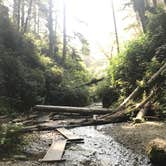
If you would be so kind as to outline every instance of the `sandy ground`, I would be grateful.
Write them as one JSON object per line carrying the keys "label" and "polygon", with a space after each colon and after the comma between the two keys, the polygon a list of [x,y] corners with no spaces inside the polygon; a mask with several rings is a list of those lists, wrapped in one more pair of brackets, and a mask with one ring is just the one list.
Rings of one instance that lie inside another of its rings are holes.
{"label": "sandy ground", "polygon": [[146,145],[152,140],[156,138],[166,139],[166,123],[158,122],[144,122],[146,123],[135,124],[129,123],[125,123],[113,124],[111,128],[109,127],[102,130],[107,134],[111,136],[118,142],[127,148],[131,149],[132,150],[137,153],[145,154]]}

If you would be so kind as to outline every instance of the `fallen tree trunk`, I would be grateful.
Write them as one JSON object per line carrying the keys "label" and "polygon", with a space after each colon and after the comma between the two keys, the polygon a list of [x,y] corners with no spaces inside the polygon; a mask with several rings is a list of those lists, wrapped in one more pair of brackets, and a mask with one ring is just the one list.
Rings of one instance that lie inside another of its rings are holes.
{"label": "fallen tree trunk", "polygon": [[[148,97],[143,100],[143,101],[137,104],[133,107],[127,110],[128,111],[122,110],[116,111],[119,112],[124,112],[125,114],[125,112],[129,114],[132,112],[134,114],[136,114],[140,108],[141,109],[147,102],[149,102],[155,94],[153,90]],[[109,119],[109,117],[113,116],[109,114],[107,114],[102,116],[101,115],[100,119]]]}
{"label": "fallen tree trunk", "polygon": [[[152,91],[148,97],[140,103],[136,105],[136,106],[129,110],[120,110],[120,111],[109,114],[107,114],[107,116],[103,118],[98,117],[98,118],[94,119],[96,120],[92,119],[84,120],[80,122],[73,122],[69,124],[66,124],[65,128],[66,127],[70,128],[71,127],[85,126],[100,125],[104,124],[121,122],[125,122],[128,120],[130,120],[130,116],[132,112],[136,113],[137,111],[143,107],[146,103],[150,101],[150,100],[154,95],[155,93]],[[35,126],[29,127],[24,128],[24,132],[33,131],[49,130],[53,130],[57,128],[58,127],[63,127],[61,126],[60,126],[55,123],[43,123],[45,124],[40,124]],[[56,107],[59,113],[59,111],[63,110],[62,113],[65,109],[65,112],[67,107],[49,106],[42,106],[43,109],[44,107],[44,111],[48,111],[47,109],[45,110],[45,108],[48,108],[54,111]],[[69,107],[70,109],[67,109],[67,113],[69,110],[73,111],[72,108],[73,110],[78,112],[78,108],[80,107]],[[87,114],[87,110],[94,114],[94,112],[89,109],[91,108],[81,108],[81,110],[85,110]],[[41,106],[35,106],[40,110],[41,110]],[[97,111],[101,111],[103,109],[97,109]],[[107,110],[109,109],[105,109],[103,110]],[[93,108],[92,110],[94,110]],[[58,110],[59,109],[61,110]],[[96,109],[95,110],[96,112]]]}
{"label": "fallen tree trunk", "polygon": [[[137,87],[129,96],[129,97],[124,100],[124,101],[117,109],[113,110],[101,108],[89,108],[75,107],[55,106],[50,106],[38,105],[33,108],[35,110],[47,112],[68,113],[76,113],[86,115],[93,115],[95,114],[102,115],[106,114],[106,116],[102,116],[94,120],[83,121],[78,124],[79,123],[73,123],[70,125],[65,127],[87,126],[94,125],[98,125],[112,123],[123,122],[131,119],[130,118],[131,113],[136,112],[141,108],[148,102],[149,102],[152,97],[153,97],[154,93],[151,93],[145,100],[138,104],[136,106],[129,110],[125,109],[127,104],[129,100],[134,99],[132,98],[137,97],[141,90],[144,90],[146,86],[147,87],[150,87],[149,88],[154,84],[155,80],[159,77],[162,72],[166,70],[166,63],[146,82],[145,87],[142,87]],[[39,125],[41,126],[34,126],[34,128],[32,130],[34,129],[37,130],[53,130],[59,126],[50,125],[52,126],[45,126]],[[32,129],[28,128],[29,131],[29,129],[31,130]]]}
{"label": "fallen tree trunk", "polygon": [[80,85],[74,88],[80,88],[86,86],[90,86],[94,84],[98,84],[97,83],[102,81],[106,78],[105,77],[101,77],[103,78],[95,79],[95,78],[91,80],[91,81]]}
{"label": "fallen tree trunk", "polygon": [[[125,110],[126,105],[129,101],[135,97],[137,97],[137,94],[138,96],[141,90],[144,90],[145,87],[146,87],[150,87],[154,82],[160,75],[160,74],[166,70],[166,62],[156,73],[152,75],[152,76],[147,82],[144,87],[142,87],[138,86],[126,99],[120,104],[120,106],[115,109],[117,113],[118,112],[122,112],[120,111]],[[149,97],[149,99],[148,98],[144,101],[143,100],[143,104],[142,102],[139,107],[140,107],[145,104],[146,104],[147,100],[146,102],[147,99],[148,101],[153,95],[152,93]],[[100,118],[104,119],[102,118],[108,118],[112,115],[107,114],[109,115],[105,115]],[[139,108],[135,108],[133,111],[138,109]]]}
{"label": "fallen tree trunk", "polygon": [[[128,102],[128,101],[132,99],[138,95],[140,91],[144,89],[144,87],[142,87],[138,86],[129,96],[125,99],[117,109],[118,110],[123,109]],[[147,87],[151,86],[154,82],[160,75],[162,72],[166,70],[166,63],[154,74],[153,74],[151,78],[145,83],[146,87]]]}
{"label": "fallen tree trunk", "polygon": [[108,114],[112,113],[112,110],[104,108],[90,108],[80,107],[76,107],[60,106],[55,106],[39,105],[35,105],[37,106],[33,107],[33,110],[41,111],[45,112],[49,112],[64,113],[76,113],[86,115],[95,115],[93,114],[100,115]]}
{"label": "fallen tree trunk", "polygon": [[[92,115],[96,114],[99,115],[103,115],[107,114],[109,115],[114,113],[112,112],[120,112],[125,109],[125,106],[128,102],[130,100],[138,95],[140,91],[144,89],[143,87],[138,86],[124,101],[117,109],[113,110],[108,109],[104,108],[93,108],[77,107],[59,106],[53,106],[39,105],[35,105],[37,106],[33,107],[33,110],[48,112],[66,113],[77,113],[87,115]],[[146,85],[146,87],[151,85],[160,75],[166,68],[166,63],[149,79],[145,85]]]}
{"label": "fallen tree trunk", "polygon": [[74,127],[89,126],[100,125],[112,123],[125,122],[129,120],[130,120],[130,116],[132,112],[136,112],[137,109],[137,111],[141,108],[148,103],[150,99],[151,99],[154,94],[155,93],[151,93],[145,100],[138,104],[131,110],[126,111],[122,110],[114,113],[114,114],[108,116],[102,119],[97,118],[95,119],[89,119],[83,120],[79,122],[73,122],[61,125],[61,124],[59,125],[54,121],[46,123],[36,125],[25,127],[23,128],[22,132],[42,131],[49,130],[55,130],[57,128],[61,127],[70,128]]}
{"label": "fallen tree trunk", "polygon": [[146,103],[144,107],[139,111],[136,117],[135,119],[134,117],[134,122],[137,123],[145,122],[144,121],[145,119],[144,118],[148,111],[149,109],[150,111],[151,103],[149,102],[147,103]]}

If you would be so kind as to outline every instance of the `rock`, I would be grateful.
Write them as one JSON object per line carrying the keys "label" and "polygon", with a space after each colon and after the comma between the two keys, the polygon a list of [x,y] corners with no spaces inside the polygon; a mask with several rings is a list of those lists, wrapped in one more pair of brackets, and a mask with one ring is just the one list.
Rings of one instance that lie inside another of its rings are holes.
{"label": "rock", "polygon": [[145,122],[145,119],[143,118],[139,119],[141,118],[133,118],[134,123],[141,123]]}
{"label": "rock", "polygon": [[166,140],[160,139],[157,138],[157,139],[152,140],[148,145],[146,150],[147,152],[147,154],[151,162],[154,164],[162,166],[165,166],[166,160]]}

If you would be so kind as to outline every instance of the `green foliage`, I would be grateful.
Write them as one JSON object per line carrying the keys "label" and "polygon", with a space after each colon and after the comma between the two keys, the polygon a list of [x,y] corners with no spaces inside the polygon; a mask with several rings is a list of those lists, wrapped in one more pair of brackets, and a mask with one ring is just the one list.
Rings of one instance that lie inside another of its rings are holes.
{"label": "green foliage", "polygon": [[56,105],[60,105],[75,106],[84,106],[89,104],[89,95],[87,90],[85,89],[81,89],[75,88],[77,89],[73,89],[70,87],[69,87],[60,86],[56,87],[50,91],[49,92],[48,99],[47,99],[50,104]]}
{"label": "green foliage", "polygon": [[117,88],[111,87],[108,88],[105,88],[103,92],[102,93],[102,99],[103,107],[106,108],[107,108],[113,105],[115,101],[116,103],[119,97],[118,91],[115,89]]}
{"label": "green foliage", "polygon": [[111,77],[111,84],[120,89],[121,89],[121,95],[123,96],[127,96],[130,92],[131,94],[132,90],[136,87],[138,81],[140,81],[143,79],[147,66],[153,55],[154,54],[149,53],[149,36],[145,35],[142,35],[142,36],[134,41],[130,42],[126,47],[125,51],[120,53],[120,55],[115,57],[111,60],[110,66],[108,72]]}
{"label": "green foliage", "polygon": [[11,108],[9,99],[5,97],[1,96],[0,99],[0,115],[9,114],[13,112],[12,108]]}
{"label": "green foliage", "polygon": [[47,77],[47,96],[46,103],[52,104],[55,105],[59,105],[78,106],[84,106],[89,104],[90,102],[89,96],[89,92],[85,87],[81,88],[83,89],[75,88],[80,85],[84,82],[86,82],[89,80],[88,73],[79,61],[75,61],[75,63],[72,61],[68,60],[66,64],[66,69],[64,69],[63,76],[61,79],[60,84],[56,84],[55,82],[57,82],[58,78],[54,81],[51,79],[56,78],[49,75],[52,73],[48,73]]}
{"label": "green foliage", "polygon": [[11,154],[16,152],[16,151],[20,149],[20,145],[24,142],[22,142],[23,138],[21,132],[20,133],[21,127],[20,125],[8,124],[2,124],[0,127],[0,156],[2,157],[7,156]]}
{"label": "green foliage", "polygon": [[[44,87],[45,85],[44,74],[42,70],[42,65],[38,59],[36,55],[35,49],[33,45],[30,40],[26,40],[23,36],[14,29],[6,16],[0,15],[0,72],[0,78],[1,76],[0,86],[1,88],[0,95],[8,101],[11,109],[10,110],[14,109],[23,111],[29,108],[33,105],[43,100]],[[5,109],[9,110],[8,107]],[[4,113],[5,108],[3,108]]]}
{"label": "green foliage", "polygon": [[[137,86],[144,87],[147,80],[161,67],[161,63],[166,61],[166,37],[165,39],[166,32],[166,12],[160,8],[153,14],[149,14],[147,22],[148,22],[147,29],[147,33],[143,34],[135,40],[128,43],[123,51],[119,55],[112,58],[110,64],[108,71],[108,75],[109,77],[107,81],[106,85],[111,85],[119,90],[120,95],[120,99],[122,99],[129,95]],[[163,74],[160,78],[157,83],[159,84],[161,89],[165,87],[165,75]],[[161,100],[163,104],[162,96],[160,102]],[[109,90],[109,88],[106,89]]]}
{"label": "green foliage", "polygon": [[59,66],[58,63],[54,59],[47,56],[48,49],[46,45],[40,38],[29,33],[25,35],[25,36],[16,30],[9,20],[6,7],[0,6],[1,10],[0,11],[0,101],[1,105],[0,110],[0,114],[8,113],[9,114],[16,112],[21,112],[29,110],[33,106],[37,104],[45,104],[68,105],[73,105],[77,106],[86,105],[89,101],[89,95],[87,89],[74,89],[74,86],[78,85],[82,81],[87,81],[88,75],[80,61],[76,59],[69,58],[64,69],[63,66]]}

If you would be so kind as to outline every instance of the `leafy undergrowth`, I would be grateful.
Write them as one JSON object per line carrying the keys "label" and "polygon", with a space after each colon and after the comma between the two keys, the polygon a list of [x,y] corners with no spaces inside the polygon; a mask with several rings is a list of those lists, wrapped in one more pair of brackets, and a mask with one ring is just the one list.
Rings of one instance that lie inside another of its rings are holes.
{"label": "leafy undergrowth", "polygon": [[0,127],[0,156],[1,158],[5,157],[9,157],[13,154],[16,154],[20,152],[22,148],[22,145],[26,142],[23,142],[23,136],[21,132],[20,133],[21,129],[21,125],[12,124],[8,123],[10,124],[2,124]]}

